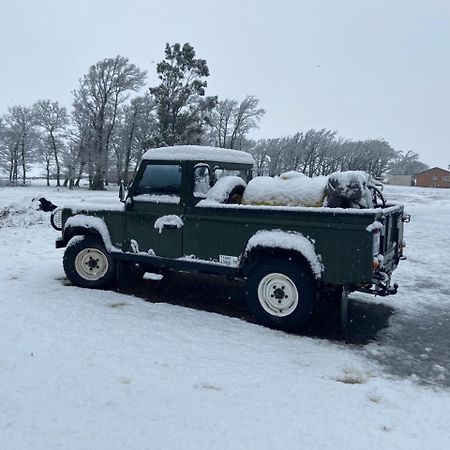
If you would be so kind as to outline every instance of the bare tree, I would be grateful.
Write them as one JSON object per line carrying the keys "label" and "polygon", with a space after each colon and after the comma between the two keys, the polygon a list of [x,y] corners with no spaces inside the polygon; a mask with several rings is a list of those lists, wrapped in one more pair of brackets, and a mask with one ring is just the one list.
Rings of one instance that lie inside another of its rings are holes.
{"label": "bare tree", "polygon": [[85,111],[89,117],[94,132],[93,165],[94,170],[91,189],[96,190],[104,189],[108,156],[112,135],[115,127],[119,107],[127,98],[130,91],[138,91],[144,84],[146,74],[124,57],[118,57],[105,59],[90,67],[89,72],[80,81],[80,87],[75,93],[74,106]]}
{"label": "bare tree", "polygon": [[[45,130],[48,135],[49,139],[43,141],[50,145],[52,150],[56,171],[56,183],[59,188],[60,184],[61,176],[60,152],[63,145],[62,140],[62,136],[67,126],[69,121],[66,108],[59,106],[58,102],[52,102],[49,100],[39,100],[33,107],[33,113],[35,122],[37,126]],[[44,150],[44,154],[46,155],[49,153]]]}
{"label": "bare tree", "polygon": [[9,176],[11,181],[18,181],[19,164],[22,172],[22,182],[26,181],[27,164],[31,162],[35,148],[36,140],[36,136],[34,130],[34,121],[31,108],[22,106],[13,106],[8,108],[8,112],[4,118],[6,128],[5,134],[9,156]]}
{"label": "bare tree", "polygon": [[419,160],[419,154],[411,150],[405,153],[401,151],[397,152],[396,158],[392,162],[389,168],[389,173],[392,175],[414,175],[429,168],[428,166]]}
{"label": "bare tree", "polygon": [[46,182],[47,186],[50,186],[50,179],[52,174],[55,167],[54,156],[54,151],[52,147],[51,139],[49,135],[44,134],[39,136],[37,140],[37,152],[38,159],[40,164],[44,170],[46,175]]}
{"label": "bare tree", "polygon": [[7,129],[5,125],[3,117],[0,117],[0,171],[7,171],[10,160],[9,159],[9,153],[7,135]]}
{"label": "bare tree", "polygon": [[121,121],[119,128],[118,137],[114,146],[114,150],[116,157],[117,175],[118,181],[122,180],[127,184],[129,180],[130,167],[134,158],[136,165],[140,162],[143,149],[145,144],[156,131],[157,127],[156,119],[154,113],[156,106],[151,96],[148,94],[144,96],[132,99],[130,105],[123,106]]}
{"label": "bare tree", "polygon": [[241,149],[243,140],[250,130],[257,127],[262,117],[265,113],[265,109],[259,108],[259,100],[256,96],[248,95],[240,103],[236,100],[226,99],[219,102],[212,114],[210,139],[219,147],[224,148]]}

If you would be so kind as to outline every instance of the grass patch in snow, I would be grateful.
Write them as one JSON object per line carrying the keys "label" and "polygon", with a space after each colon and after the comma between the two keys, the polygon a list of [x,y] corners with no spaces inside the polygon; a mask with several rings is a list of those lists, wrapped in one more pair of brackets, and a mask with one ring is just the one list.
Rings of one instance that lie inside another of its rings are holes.
{"label": "grass patch in snow", "polygon": [[345,376],[337,378],[336,380],[339,382],[346,384],[362,384],[366,382],[367,380],[360,376],[356,375],[345,375]]}
{"label": "grass patch in snow", "polygon": [[337,378],[336,377],[336,381],[346,384],[350,384],[352,385],[359,384],[363,384],[367,382],[367,381],[371,376],[367,374],[364,374],[358,373],[352,370],[346,370],[344,375],[341,376]]}
{"label": "grass patch in snow", "polygon": [[115,302],[108,305],[112,308],[119,308],[119,309],[123,308],[123,307],[128,305],[128,303],[124,302]]}
{"label": "grass patch in snow", "polygon": [[206,383],[202,383],[200,384],[195,385],[195,388],[200,389],[210,390],[219,391],[222,389],[218,387],[213,385],[214,384]]}

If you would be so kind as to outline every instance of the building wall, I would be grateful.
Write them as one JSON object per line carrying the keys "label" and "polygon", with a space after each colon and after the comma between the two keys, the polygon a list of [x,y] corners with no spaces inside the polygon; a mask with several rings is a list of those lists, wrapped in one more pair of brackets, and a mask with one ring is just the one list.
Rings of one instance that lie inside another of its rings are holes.
{"label": "building wall", "polygon": [[450,188],[450,172],[436,167],[431,169],[417,174],[416,177],[416,186],[425,187],[429,187]]}
{"label": "building wall", "polygon": [[413,184],[413,178],[415,178],[411,175],[390,175],[388,181],[389,181],[389,185],[404,186],[412,186]]}

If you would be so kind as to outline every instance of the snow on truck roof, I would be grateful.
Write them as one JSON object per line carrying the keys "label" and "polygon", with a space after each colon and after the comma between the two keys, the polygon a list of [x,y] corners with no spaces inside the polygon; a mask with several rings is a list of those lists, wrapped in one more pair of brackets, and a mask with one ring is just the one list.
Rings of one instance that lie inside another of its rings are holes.
{"label": "snow on truck roof", "polygon": [[252,156],[248,153],[241,151],[207,146],[189,145],[164,147],[147,150],[143,156],[143,160],[159,160],[182,161],[188,160],[201,161],[208,161],[234,163],[254,165],[255,162]]}

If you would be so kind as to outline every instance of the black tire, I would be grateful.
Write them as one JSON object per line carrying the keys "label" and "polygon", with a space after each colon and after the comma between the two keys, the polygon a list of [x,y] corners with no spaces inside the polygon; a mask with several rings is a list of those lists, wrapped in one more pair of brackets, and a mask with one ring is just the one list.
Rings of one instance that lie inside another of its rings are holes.
{"label": "black tire", "polygon": [[315,295],[315,289],[310,272],[299,264],[280,258],[272,258],[261,262],[255,267],[246,280],[246,296],[249,309],[259,323],[268,327],[286,331],[295,331],[301,329],[312,315]]}
{"label": "black tire", "polygon": [[243,195],[245,190],[245,187],[241,185],[238,185],[232,189],[228,197],[225,201],[225,203],[230,204],[241,204],[243,199]]}
{"label": "black tire", "polygon": [[92,236],[76,236],[74,241],[69,242],[64,254],[63,265],[66,274],[69,280],[75,285],[81,287],[101,289],[110,286],[116,278],[116,262],[107,251],[102,242],[99,238]]}

